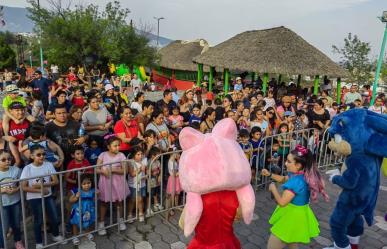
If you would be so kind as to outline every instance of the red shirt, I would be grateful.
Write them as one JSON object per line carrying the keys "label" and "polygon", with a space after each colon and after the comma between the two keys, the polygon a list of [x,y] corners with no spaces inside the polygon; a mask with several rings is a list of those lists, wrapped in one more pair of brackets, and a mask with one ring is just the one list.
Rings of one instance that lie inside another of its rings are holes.
{"label": "red shirt", "polygon": [[[77,169],[90,166],[90,164],[87,159],[85,159],[81,162],[76,162],[74,159],[70,161],[67,167],[67,170],[76,169]],[[69,179],[77,181],[78,177],[78,172],[76,171],[74,171],[70,173]],[[78,186],[67,182],[67,189],[70,190]],[[92,168],[88,169],[85,172],[81,171],[81,173],[84,173],[93,174],[94,172]]]}
{"label": "red shirt", "polygon": [[79,97],[74,96],[72,100],[72,104],[79,107],[83,109],[83,108],[85,105],[84,99],[83,96],[79,96]]}
{"label": "red shirt", "polygon": [[29,122],[26,120],[25,120],[20,124],[16,124],[12,119],[9,124],[9,135],[15,137],[17,140],[17,142],[25,139],[25,134],[29,126]]}
{"label": "red shirt", "polygon": [[[138,124],[136,120],[132,120],[128,122],[130,123],[126,125],[123,120],[119,120],[114,127],[114,132],[116,135],[120,133],[125,133],[125,137],[128,138],[134,138],[138,136],[139,129]],[[127,143],[123,143],[121,140],[120,147],[120,151],[126,151],[130,150],[130,145]]]}

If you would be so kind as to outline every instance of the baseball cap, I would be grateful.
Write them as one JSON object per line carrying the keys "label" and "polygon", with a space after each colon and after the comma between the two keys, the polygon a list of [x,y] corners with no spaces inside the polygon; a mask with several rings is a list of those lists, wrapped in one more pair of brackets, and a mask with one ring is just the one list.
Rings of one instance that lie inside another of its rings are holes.
{"label": "baseball cap", "polygon": [[9,109],[23,109],[25,108],[21,102],[13,102],[9,107]]}
{"label": "baseball cap", "polygon": [[294,116],[294,113],[291,111],[285,111],[284,116]]}
{"label": "baseball cap", "polygon": [[19,89],[15,84],[11,84],[5,87],[7,88],[5,89],[7,93],[19,93]]}
{"label": "baseball cap", "polygon": [[114,88],[111,84],[107,84],[106,86],[105,84],[105,91],[108,91]]}
{"label": "baseball cap", "polygon": [[236,80],[241,80],[242,78],[238,76],[237,78],[236,76]]}
{"label": "baseball cap", "polygon": [[118,86],[114,86],[114,91],[120,91],[120,87]]}

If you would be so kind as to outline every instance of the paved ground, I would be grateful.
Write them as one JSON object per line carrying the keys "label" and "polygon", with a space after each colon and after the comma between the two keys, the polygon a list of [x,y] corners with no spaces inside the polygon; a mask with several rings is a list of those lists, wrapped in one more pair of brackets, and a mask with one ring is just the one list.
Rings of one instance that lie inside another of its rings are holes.
{"label": "paved ground", "polygon": [[[167,222],[162,214],[147,219],[144,223],[137,222],[130,224],[125,232],[117,233],[115,228],[108,230],[108,235],[103,237],[96,236],[95,243],[85,242],[78,248],[83,249],[107,249],[162,249],[166,248],[177,249],[181,249],[185,248],[191,238],[186,238],[178,228],[177,223],[180,213],[178,212]],[[275,207],[275,203],[271,198],[269,193],[264,190],[259,190],[256,194],[256,204],[254,221],[248,226],[240,222],[235,223],[234,227],[236,235],[240,239],[243,249],[265,249],[269,233],[269,227],[268,220]],[[377,208],[375,214],[375,224],[371,227],[367,227],[361,241],[361,248],[368,249],[387,249],[387,224],[384,220],[384,216],[387,211],[387,180],[385,177],[382,181]],[[301,246],[301,248],[321,248],[331,244],[330,235],[330,230],[328,221],[339,192],[339,188],[327,182],[327,189],[332,201],[327,203],[320,201],[311,205],[319,221],[321,233],[311,244]],[[72,244],[58,247],[59,248],[73,248]]]}

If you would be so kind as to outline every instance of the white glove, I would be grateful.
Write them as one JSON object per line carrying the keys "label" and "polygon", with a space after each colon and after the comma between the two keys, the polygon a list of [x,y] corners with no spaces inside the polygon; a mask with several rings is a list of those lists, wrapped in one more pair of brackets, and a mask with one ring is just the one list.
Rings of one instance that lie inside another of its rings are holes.
{"label": "white glove", "polygon": [[325,173],[328,175],[329,175],[329,181],[332,182],[334,176],[339,175],[341,175],[341,173],[339,169],[333,169],[335,170],[330,170]]}

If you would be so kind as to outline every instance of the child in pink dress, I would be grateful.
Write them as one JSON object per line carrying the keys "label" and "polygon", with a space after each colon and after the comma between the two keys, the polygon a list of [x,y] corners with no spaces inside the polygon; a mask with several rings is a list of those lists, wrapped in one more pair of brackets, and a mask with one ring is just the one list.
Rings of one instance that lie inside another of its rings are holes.
{"label": "child in pink dress", "polygon": [[[168,166],[169,176],[167,184],[167,207],[169,206],[173,207],[178,205],[178,201],[180,192],[182,191],[179,178],[179,174],[178,172],[179,166],[180,154],[178,153],[174,153],[174,154],[170,156],[170,158],[168,162]],[[169,215],[173,215],[175,213],[172,211],[170,211]]]}
{"label": "child in pink dress", "polygon": [[122,203],[130,193],[126,179],[127,168],[121,162],[126,159],[125,155],[119,151],[120,139],[114,136],[108,138],[106,142],[108,150],[100,154],[98,158],[97,165],[102,165],[97,168],[97,172],[100,176],[98,186],[100,192],[99,199],[101,200],[100,205],[100,213],[98,227],[99,231],[98,232],[99,235],[106,235],[106,231],[104,228],[104,221],[108,206],[110,202],[116,203],[119,215],[120,230],[126,230],[126,226],[123,221],[122,214],[123,212]]}
{"label": "child in pink dress", "polygon": [[182,128],[184,123],[183,121],[184,119],[182,115],[180,115],[180,111],[178,107],[176,105],[172,110],[172,115],[169,115],[168,120],[169,125],[174,133],[179,134]]}

